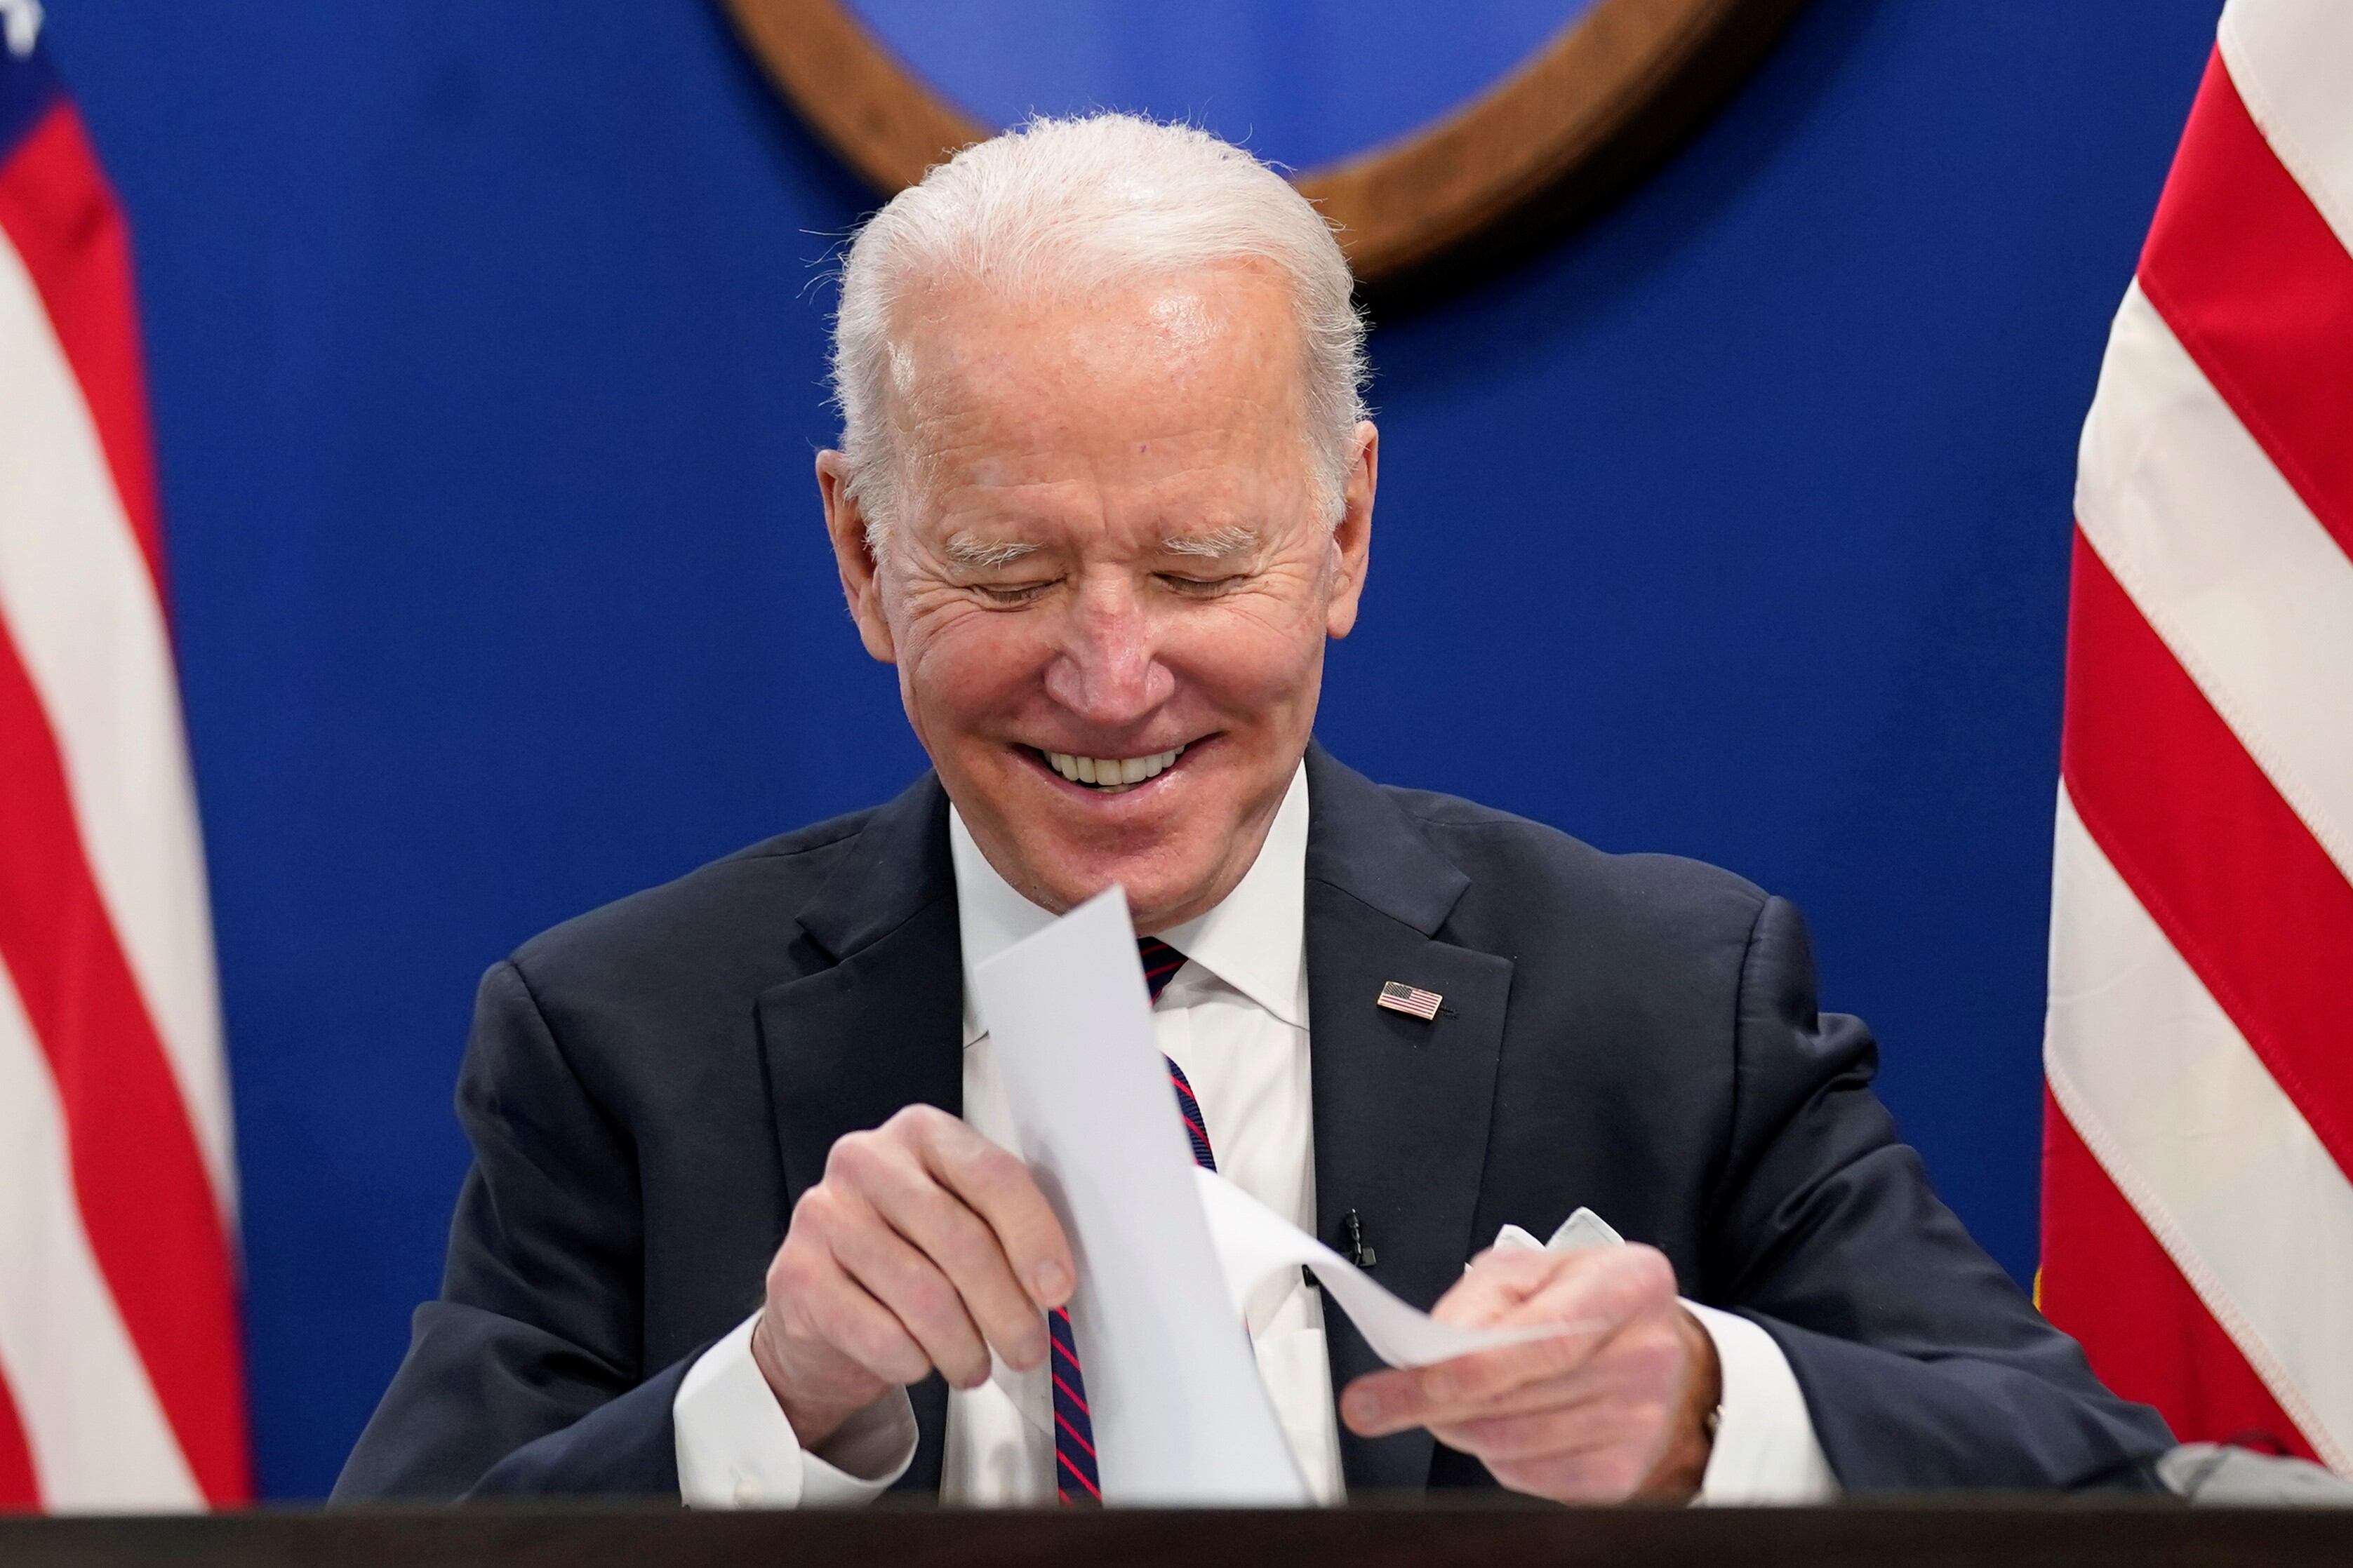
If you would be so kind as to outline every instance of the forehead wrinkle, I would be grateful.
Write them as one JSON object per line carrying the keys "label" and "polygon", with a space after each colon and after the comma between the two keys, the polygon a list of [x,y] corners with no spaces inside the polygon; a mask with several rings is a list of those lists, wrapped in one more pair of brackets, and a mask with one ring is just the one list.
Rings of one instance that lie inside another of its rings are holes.
{"label": "forehead wrinkle", "polygon": [[[1270,548],[1266,529],[1206,526],[1241,515],[1288,516],[1292,489],[1314,483],[1286,363],[1269,349],[1264,323],[1218,321],[1246,330],[1209,363],[1186,338],[1219,314],[1188,296],[1182,310],[1146,308],[1142,323],[1157,351],[1125,356],[1050,352],[1035,330],[1004,342],[1005,328],[1039,325],[982,303],[970,318],[942,311],[910,332],[924,372],[900,387],[902,445],[917,515],[926,514],[944,564],[986,571],[1018,557],[988,547],[1007,535],[1047,538],[1037,549],[1062,551],[1065,533],[1109,524],[1134,548],[1194,560],[1224,560]],[[1117,319],[1071,323],[1080,339],[1119,334]],[[945,545],[962,533],[965,545],[950,554]]]}

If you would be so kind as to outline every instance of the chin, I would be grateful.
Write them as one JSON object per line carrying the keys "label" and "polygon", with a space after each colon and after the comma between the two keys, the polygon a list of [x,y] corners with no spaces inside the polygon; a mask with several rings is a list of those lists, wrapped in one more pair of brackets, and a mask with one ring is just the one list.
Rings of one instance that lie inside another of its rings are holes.
{"label": "chin", "polygon": [[1067,910],[1115,885],[1124,889],[1133,914],[1169,906],[1181,899],[1172,900],[1168,885],[1159,877],[1143,869],[1116,863],[1058,871],[1048,889],[1057,908]]}
{"label": "chin", "polygon": [[1068,910],[1116,884],[1125,891],[1132,914],[1140,921],[1187,908],[1217,876],[1215,864],[1172,868],[1165,858],[1148,852],[1131,856],[1057,855],[1030,861],[1053,868],[1041,878],[1052,908]]}

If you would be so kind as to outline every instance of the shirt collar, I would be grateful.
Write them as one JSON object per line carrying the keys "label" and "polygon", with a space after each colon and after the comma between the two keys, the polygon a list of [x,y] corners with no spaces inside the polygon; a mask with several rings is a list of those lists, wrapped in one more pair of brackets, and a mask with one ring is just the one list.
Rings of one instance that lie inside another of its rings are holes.
{"label": "shirt collar", "polygon": [[[1161,935],[1187,957],[1287,1025],[1303,1027],[1304,866],[1310,822],[1304,762],[1293,778],[1256,859],[1232,891],[1209,911]],[[949,823],[965,976],[965,1043],[969,1045],[982,1034],[973,1003],[973,968],[1050,923],[1056,917],[1023,897],[991,866],[952,805]]]}

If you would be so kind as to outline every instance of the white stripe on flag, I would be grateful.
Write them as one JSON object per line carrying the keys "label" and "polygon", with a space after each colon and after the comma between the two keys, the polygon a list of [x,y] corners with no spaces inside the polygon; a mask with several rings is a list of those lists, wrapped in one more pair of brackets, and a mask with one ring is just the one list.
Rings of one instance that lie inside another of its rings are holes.
{"label": "white stripe on flag", "polygon": [[5,964],[0,964],[0,1260],[5,1260],[5,1288],[0,1289],[0,1363],[26,1431],[46,1508],[53,1511],[198,1509],[203,1500],[91,1251],[77,1205],[59,1100],[47,1063]]}
{"label": "white stripe on flag", "polygon": [[2239,96],[2274,152],[2348,250],[2353,252],[2353,87],[2348,87],[2347,66],[2353,61],[2353,6],[2345,0],[2231,0],[2219,25],[2218,44]]}
{"label": "white stripe on flag", "polygon": [[2148,622],[2342,872],[2353,876],[2353,566],[2221,399],[2136,283],[2119,311],[2082,443],[2075,514],[2088,540]]}
{"label": "white stripe on flag", "polygon": [[2084,826],[2063,787],[2058,804],[2045,1068],[2052,1093],[2087,1146],[2322,1457],[2342,1473],[2353,1453],[2353,1358],[2345,1354],[2345,1324],[2353,1319],[2353,1187],[2234,1026],[2140,904]]}
{"label": "white stripe on flag", "polygon": [[185,745],[174,662],[154,588],[116,492],[88,409],[33,282],[13,244],[0,233],[0,384],[10,388],[9,412],[0,429],[0,609],[58,740],[85,850],[114,929],[170,1062],[225,1217],[235,1212],[231,1131],[201,845]]}

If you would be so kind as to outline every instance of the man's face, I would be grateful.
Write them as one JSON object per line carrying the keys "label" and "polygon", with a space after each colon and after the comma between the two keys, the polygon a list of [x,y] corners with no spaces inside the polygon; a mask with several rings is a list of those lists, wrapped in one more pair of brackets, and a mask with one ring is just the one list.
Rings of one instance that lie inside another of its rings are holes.
{"label": "man's face", "polygon": [[1009,305],[969,289],[915,300],[899,339],[892,416],[902,460],[898,515],[880,563],[870,557],[839,454],[821,454],[818,470],[846,591],[868,649],[898,666],[904,710],[991,866],[1034,902],[1060,911],[1115,883],[1125,887],[1140,931],[1164,930],[1206,911],[1229,892],[1253,860],[1310,736],[1325,642],[1353,625],[1366,555],[1377,451],[1372,426],[1360,426],[1339,528],[1327,527],[1302,424],[1301,347],[1288,296],[1271,273],[1238,265],[1143,281],[1057,302]]}

